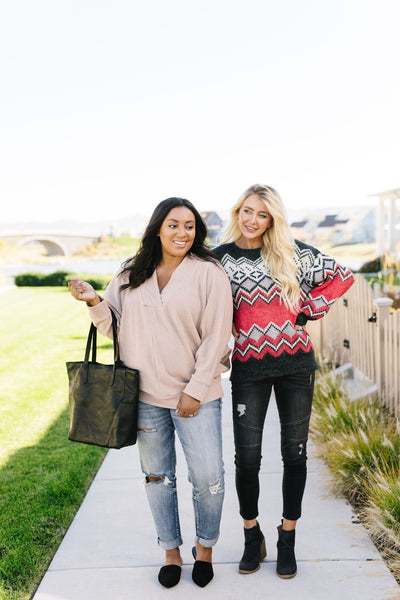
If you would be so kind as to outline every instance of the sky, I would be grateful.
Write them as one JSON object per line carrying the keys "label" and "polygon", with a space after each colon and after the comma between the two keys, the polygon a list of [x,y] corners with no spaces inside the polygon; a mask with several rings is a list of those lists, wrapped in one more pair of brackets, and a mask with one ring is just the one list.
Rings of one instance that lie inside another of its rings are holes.
{"label": "sky", "polygon": [[113,220],[137,214],[150,214],[159,201],[171,196],[187,197],[200,210],[227,211],[250,184],[263,183],[273,186],[281,195],[289,212],[376,203],[373,194],[400,187],[400,155],[399,0],[152,0],[0,0],[0,224],[67,219],[82,221]]}

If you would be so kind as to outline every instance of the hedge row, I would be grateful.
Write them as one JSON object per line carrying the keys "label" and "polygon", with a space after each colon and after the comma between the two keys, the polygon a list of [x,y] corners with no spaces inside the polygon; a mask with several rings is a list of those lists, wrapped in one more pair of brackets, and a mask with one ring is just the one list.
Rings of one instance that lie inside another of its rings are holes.
{"label": "hedge row", "polygon": [[57,271],[50,274],[46,274],[35,272],[28,272],[17,275],[14,279],[15,285],[19,287],[31,286],[35,287],[40,286],[67,286],[71,277],[77,277],[91,284],[95,290],[99,290],[104,289],[110,281],[111,277],[110,275],[93,274],[77,274],[65,271]]}
{"label": "hedge row", "polygon": [[384,256],[380,256],[373,259],[363,264],[360,268],[358,272],[361,273],[377,273],[382,270],[385,257]]}

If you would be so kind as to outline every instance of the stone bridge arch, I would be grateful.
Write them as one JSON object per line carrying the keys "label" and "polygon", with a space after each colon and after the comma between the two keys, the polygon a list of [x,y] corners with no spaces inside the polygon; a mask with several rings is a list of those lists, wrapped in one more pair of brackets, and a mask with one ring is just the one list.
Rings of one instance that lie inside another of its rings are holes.
{"label": "stone bridge arch", "polygon": [[5,240],[12,244],[25,245],[33,242],[40,243],[46,250],[48,256],[70,256],[81,250],[89,244],[100,241],[100,237],[95,235],[54,233],[50,234],[44,233],[21,233],[14,232],[0,234],[0,238]]}
{"label": "stone bridge arch", "polygon": [[19,242],[19,245],[26,245],[30,243],[35,242],[40,243],[46,250],[48,256],[67,256],[69,253],[67,246],[64,244],[62,240],[49,236],[45,236],[30,236],[22,238]]}

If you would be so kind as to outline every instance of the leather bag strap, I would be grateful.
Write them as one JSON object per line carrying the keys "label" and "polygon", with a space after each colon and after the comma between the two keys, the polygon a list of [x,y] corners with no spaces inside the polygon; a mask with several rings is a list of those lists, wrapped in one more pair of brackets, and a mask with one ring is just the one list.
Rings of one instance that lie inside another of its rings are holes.
{"label": "leather bag strap", "polygon": [[[90,353],[92,351],[91,362],[95,363],[97,356],[97,329],[93,323],[92,323],[90,328],[86,346],[84,362],[86,367],[86,383],[88,378],[88,368]],[[123,364],[120,358],[119,343],[117,331],[117,320],[115,314],[109,306],[111,312],[113,336],[113,352],[114,356],[113,375],[111,385],[113,385],[115,380],[115,372],[117,366],[122,366]]]}

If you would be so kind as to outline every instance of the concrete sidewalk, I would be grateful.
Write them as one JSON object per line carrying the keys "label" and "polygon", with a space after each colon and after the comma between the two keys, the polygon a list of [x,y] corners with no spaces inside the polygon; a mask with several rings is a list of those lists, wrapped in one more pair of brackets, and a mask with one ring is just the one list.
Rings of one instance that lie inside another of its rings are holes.
{"label": "concrete sidewalk", "polygon": [[157,582],[157,574],[163,562],[163,551],[157,547],[155,531],[142,480],[137,447],[110,451],[92,484],[87,495],[35,595],[33,600],[131,600],[140,597],[150,600],[170,597],[185,598],[276,600],[400,600],[400,588],[346,502],[330,496],[327,468],[316,456],[311,443],[309,448],[308,479],[303,506],[303,515],[297,527],[296,552],[299,573],[291,580],[280,579],[275,573],[277,526],[280,522],[281,508],[281,463],[279,447],[279,426],[275,403],[272,398],[267,418],[264,437],[259,520],[266,538],[267,557],[257,574],[240,575],[237,570],[243,547],[243,535],[234,485],[233,442],[231,422],[229,381],[224,379],[225,394],[223,416],[224,454],[226,473],[226,490],[220,538],[213,551],[214,579],[205,589],[199,588],[191,580],[194,521],[191,498],[191,487],[187,480],[185,463],[178,441],[178,494],[184,544],[181,549],[184,561],[181,583],[170,590],[164,588]]}

